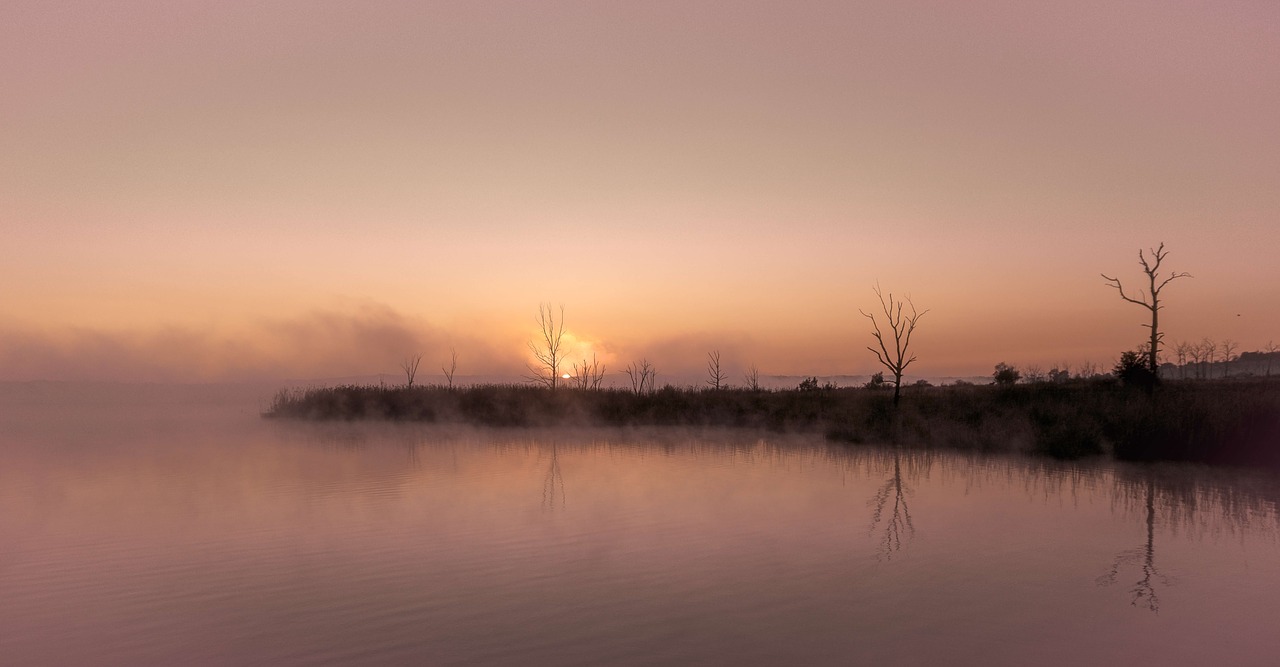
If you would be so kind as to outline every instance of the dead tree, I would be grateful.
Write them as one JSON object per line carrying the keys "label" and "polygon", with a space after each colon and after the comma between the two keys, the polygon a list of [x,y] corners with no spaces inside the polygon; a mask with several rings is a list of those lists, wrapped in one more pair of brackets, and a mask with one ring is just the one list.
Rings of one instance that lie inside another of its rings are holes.
{"label": "dead tree", "polygon": [[577,388],[583,390],[594,390],[599,388],[606,371],[606,367],[598,362],[596,355],[593,354],[591,361],[582,360],[580,364],[573,363],[572,380]]}
{"label": "dead tree", "polygon": [[634,393],[639,394],[653,391],[654,383],[656,376],[656,368],[649,363],[645,358],[640,363],[632,362],[623,372],[628,375]]}
{"label": "dead tree", "polygon": [[1280,347],[1273,341],[1269,341],[1267,345],[1262,349],[1268,354],[1267,358],[1266,377],[1270,377],[1271,374],[1272,362],[1276,352],[1280,351]]}
{"label": "dead tree", "polygon": [[760,389],[759,382],[759,372],[756,365],[752,364],[747,370],[744,375],[744,381],[747,388],[752,391],[757,391]]}
{"label": "dead tree", "polygon": [[406,375],[408,387],[412,387],[414,383],[416,374],[423,354],[418,354],[409,356],[402,360],[400,366]]}
{"label": "dead tree", "polygon": [[1175,354],[1177,359],[1177,363],[1180,370],[1180,376],[1182,380],[1186,380],[1186,367],[1188,359],[1188,355],[1190,354],[1192,345],[1184,341],[1179,341],[1175,346]]}
{"label": "dead tree", "polygon": [[1223,356],[1224,370],[1224,378],[1229,377],[1229,366],[1230,362],[1238,358],[1234,354],[1239,347],[1238,343],[1230,339],[1226,339],[1219,345]]}
{"label": "dead tree", "polygon": [[532,373],[526,379],[555,391],[561,378],[561,367],[563,363],[564,321],[564,309],[562,304],[559,308],[559,320],[549,302],[539,305],[539,314],[535,320],[539,327],[538,338],[528,343],[529,348],[535,357],[536,363],[526,365]]}
{"label": "dead tree", "polygon": [[708,354],[708,361],[707,365],[708,379],[706,382],[713,390],[717,390],[721,389],[727,376],[722,369],[719,350],[714,350]]}
{"label": "dead tree", "polygon": [[1149,281],[1150,297],[1144,290],[1139,290],[1136,299],[1127,296],[1119,279],[1100,274],[1113,287],[1117,289],[1122,299],[1146,308],[1151,313],[1151,325],[1142,325],[1150,329],[1150,339],[1148,347],[1150,353],[1148,359],[1149,369],[1153,376],[1158,377],[1158,350],[1162,335],[1159,330],[1158,314],[1161,307],[1159,297],[1161,290],[1174,279],[1192,276],[1187,272],[1173,272],[1161,281],[1159,274],[1159,268],[1167,253],[1162,242],[1157,248],[1151,249],[1152,257],[1149,261],[1143,251],[1139,249],[1139,261]]}
{"label": "dead tree", "polygon": [[441,367],[443,373],[446,379],[448,389],[453,390],[453,385],[454,375],[456,371],[457,361],[457,354],[455,348],[451,348],[451,359],[450,363],[447,367],[443,365]]}
{"label": "dead tree", "polygon": [[906,298],[905,305],[911,309],[909,315],[904,309],[904,301],[895,301],[891,292],[886,300],[878,283],[873,289],[879,299],[886,322],[892,337],[892,352],[875,314],[858,311],[870,320],[873,326],[872,334],[880,348],[867,347],[876,355],[879,362],[894,375],[894,388],[893,405],[897,407],[900,400],[901,379],[906,368],[917,359],[914,355],[908,356],[910,340],[919,319],[929,311],[917,312],[910,298]]}
{"label": "dead tree", "polygon": [[1202,357],[1207,365],[1206,370],[1204,375],[1205,379],[1212,379],[1213,369],[1218,348],[1215,342],[1211,339],[1207,337],[1201,341],[1201,347]]}

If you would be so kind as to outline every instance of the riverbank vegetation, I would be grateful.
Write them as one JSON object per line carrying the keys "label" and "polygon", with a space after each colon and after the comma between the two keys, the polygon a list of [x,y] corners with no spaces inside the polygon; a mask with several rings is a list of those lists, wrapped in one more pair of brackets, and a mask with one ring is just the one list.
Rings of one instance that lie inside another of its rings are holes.
{"label": "riverbank vegetation", "polygon": [[1280,382],[1262,378],[1191,382],[1168,381],[1151,390],[1127,386],[1111,378],[1051,383],[929,386],[903,386],[901,403],[896,409],[891,388],[818,386],[816,382],[785,390],[687,388],[667,387],[646,391],[492,384],[450,388],[442,386],[343,386],[280,391],[264,414],[268,417],[316,420],[400,420],[516,427],[602,426],[607,427],[662,426],[729,427],[784,432],[812,432],[843,443],[889,443],[989,451],[1020,451],[1062,458],[1109,455],[1128,460],[1174,460],[1280,467]]}

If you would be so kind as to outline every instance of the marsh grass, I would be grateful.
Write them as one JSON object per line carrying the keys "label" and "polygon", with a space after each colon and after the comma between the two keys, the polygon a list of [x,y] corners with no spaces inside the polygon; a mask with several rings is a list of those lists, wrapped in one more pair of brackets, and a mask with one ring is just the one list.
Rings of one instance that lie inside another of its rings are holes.
{"label": "marsh grass", "polygon": [[863,388],[826,388],[776,391],[666,387],[644,394],[622,389],[591,390],[492,384],[452,389],[439,386],[394,387],[350,385],[279,392],[264,417],[315,420],[394,420],[457,423],[502,427],[641,426],[726,427],[823,434],[831,441],[850,443],[893,443],[914,446],[936,446],[986,452],[1019,451],[1065,459],[1111,454],[1125,460],[1176,460],[1280,467],[1280,382],[1257,380],[1167,383],[1150,393],[1103,381],[1003,386],[904,387],[903,402],[895,409],[889,392]]}

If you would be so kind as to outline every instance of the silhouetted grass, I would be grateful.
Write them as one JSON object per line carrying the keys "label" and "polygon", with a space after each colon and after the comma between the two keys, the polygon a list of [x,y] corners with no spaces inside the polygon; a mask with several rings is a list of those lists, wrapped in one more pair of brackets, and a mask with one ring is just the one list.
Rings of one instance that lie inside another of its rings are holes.
{"label": "silhouetted grass", "polygon": [[1167,383],[1150,394],[1105,381],[999,386],[905,387],[902,405],[895,410],[889,392],[856,388],[768,391],[667,387],[640,395],[624,389],[585,390],[514,385],[481,385],[463,388],[359,386],[355,385],[279,392],[265,417],[334,420],[406,420],[506,427],[603,426],[670,426],[729,427],[822,433],[831,440],[852,443],[893,443],[987,451],[1021,451],[1064,459],[1108,454],[1128,460],[1179,460],[1280,467],[1280,382],[1250,381]]}

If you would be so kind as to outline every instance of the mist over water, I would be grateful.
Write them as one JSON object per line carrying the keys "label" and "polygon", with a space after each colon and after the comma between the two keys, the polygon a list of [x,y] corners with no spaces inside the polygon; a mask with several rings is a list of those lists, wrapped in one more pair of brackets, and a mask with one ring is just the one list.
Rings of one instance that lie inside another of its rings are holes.
{"label": "mist over water", "polygon": [[280,422],[258,418],[271,387],[217,386],[13,384],[0,386],[0,655],[10,664],[866,664],[1272,664],[1280,647],[1273,625],[1280,612],[1280,533],[1276,507],[1280,485],[1272,475],[1200,467],[1076,464],[875,447],[831,447],[817,438],[722,431],[478,430],[410,424]]}

